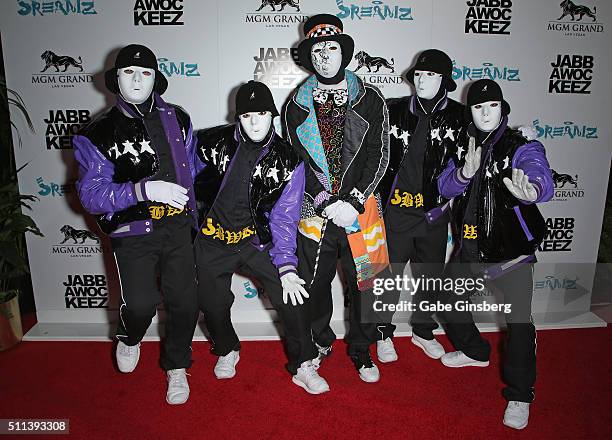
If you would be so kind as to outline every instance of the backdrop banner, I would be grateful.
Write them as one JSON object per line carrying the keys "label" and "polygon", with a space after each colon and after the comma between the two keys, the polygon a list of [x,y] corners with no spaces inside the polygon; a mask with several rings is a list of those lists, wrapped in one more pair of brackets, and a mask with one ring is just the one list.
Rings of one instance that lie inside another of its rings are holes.
{"label": "backdrop banner", "polygon": [[[580,299],[572,303],[572,313],[588,312],[606,194],[611,155],[609,105],[612,93],[606,74],[612,70],[612,7],[608,2],[543,0],[223,0],[6,0],[0,3],[0,28],[8,87],[20,93],[34,122],[35,132],[30,132],[18,111],[13,112],[16,166],[28,165],[19,173],[20,193],[37,195],[31,214],[45,237],[26,236],[39,323],[106,323],[116,320],[119,286],[111,245],[79,203],[73,184],[78,176],[70,138],[115,101],[104,85],[103,72],[112,66],[118,49],[132,42],[151,46],[170,85],[163,99],[181,105],[190,114],[196,129],[234,121],[233,103],[236,89],[250,78],[265,82],[271,89],[279,109],[308,73],[299,66],[296,55],[303,22],[310,16],[322,12],[337,15],[355,41],[355,55],[348,67],[390,98],[414,93],[404,76],[421,50],[439,47],[453,59],[453,76],[459,87],[450,97],[463,101],[469,82],[485,77],[499,81],[512,108],[510,126],[533,125],[546,149],[555,179],[555,197],[540,207],[550,229],[537,255],[539,262],[535,269],[534,314],[566,311],[568,286],[579,286]],[[269,322],[271,306],[251,280],[235,275],[232,286],[236,299],[232,316],[238,323]],[[342,320],[344,299],[338,277],[333,284],[334,320]],[[396,318],[405,323],[405,317],[399,313]]]}

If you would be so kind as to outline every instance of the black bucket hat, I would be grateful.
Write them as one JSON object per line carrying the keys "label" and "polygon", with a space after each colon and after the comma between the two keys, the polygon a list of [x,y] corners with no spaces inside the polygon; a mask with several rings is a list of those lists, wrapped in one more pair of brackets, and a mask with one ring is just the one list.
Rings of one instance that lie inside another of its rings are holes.
{"label": "black bucket hat", "polygon": [[410,83],[414,85],[414,74],[416,70],[435,72],[442,75],[445,89],[450,92],[456,90],[457,86],[452,77],[452,61],[446,53],[437,49],[429,49],[422,52],[417,59],[415,66],[410,69],[406,74],[406,78]]}
{"label": "black bucket hat", "polygon": [[166,91],[168,84],[166,77],[158,69],[157,59],[151,49],[145,46],[136,44],[131,44],[121,49],[117,55],[114,67],[105,72],[105,83],[107,88],[114,93],[119,93],[119,87],[117,79],[117,70],[131,66],[136,66],[155,70],[155,76],[154,91],[161,95]]}
{"label": "black bucket hat", "polygon": [[342,49],[342,68],[345,68],[351,62],[354,50],[354,40],[348,35],[343,33],[343,25],[341,20],[336,16],[329,14],[319,14],[311,17],[304,23],[304,31],[305,39],[300,42],[298,46],[298,57],[301,65],[309,71],[314,73],[315,70],[311,60],[311,49],[314,44],[326,41],[335,41],[339,43]]}
{"label": "black bucket hat", "polygon": [[471,120],[471,114],[470,110],[471,106],[491,101],[500,101],[502,104],[502,115],[505,116],[510,113],[510,105],[503,99],[503,93],[499,84],[492,80],[488,79],[482,79],[474,82],[470,85],[467,94],[467,106],[466,110],[469,114]]}
{"label": "black bucket hat", "polygon": [[235,105],[236,103],[236,116],[246,113],[253,112],[270,111],[273,118],[279,115],[278,111],[275,105],[273,97],[271,92],[267,85],[261,82],[250,80],[239,88],[236,94]]}

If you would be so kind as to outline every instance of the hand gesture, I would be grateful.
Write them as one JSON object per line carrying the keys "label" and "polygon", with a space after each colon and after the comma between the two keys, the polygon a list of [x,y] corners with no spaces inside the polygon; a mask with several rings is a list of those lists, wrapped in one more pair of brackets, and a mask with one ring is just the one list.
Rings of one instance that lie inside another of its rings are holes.
{"label": "hand gesture", "polygon": [[531,183],[529,181],[528,175],[524,173],[522,169],[512,168],[512,180],[506,177],[502,180],[512,195],[517,198],[528,202],[532,202],[536,200],[538,195],[536,187]]}
{"label": "hand gesture", "polygon": [[470,179],[475,175],[478,170],[480,166],[482,147],[475,148],[475,137],[470,137],[467,153],[465,157],[465,162],[462,171],[463,176]]}

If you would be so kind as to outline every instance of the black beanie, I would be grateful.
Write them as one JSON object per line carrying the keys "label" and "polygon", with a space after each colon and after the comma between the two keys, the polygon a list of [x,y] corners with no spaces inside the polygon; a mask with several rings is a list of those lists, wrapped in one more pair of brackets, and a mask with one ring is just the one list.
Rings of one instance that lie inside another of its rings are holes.
{"label": "black beanie", "polygon": [[469,87],[467,95],[467,110],[469,110],[471,106],[491,101],[500,101],[502,104],[502,115],[505,116],[510,113],[510,105],[504,100],[501,88],[495,81],[488,79],[482,79],[472,83]]}
{"label": "black beanie", "polygon": [[414,84],[414,74],[416,70],[434,72],[442,75],[445,89],[450,92],[456,90],[457,86],[452,77],[452,61],[446,53],[437,49],[429,49],[420,53],[417,59],[416,65],[408,71],[405,78],[412,84]]}
{"label": "black beanie", "polygon": [[235,101],[236,107],[236,116],[246,113],[255,112],[270,111],[273,117],[279,116],[271,91],[264,83],[251,80],[249,82],[242,85],[237,92]]}
{"label": "black beanie", "polygon": [[151,49],[145,46],[136,44],[130,44],[119,51],[116,58],[114,67],[105,72],[105,83],[107,88],[114,93],[119,93],[119,88],[117,78],[117,70],[131,66],[136,66],[151,69],[155,71],[155,79],[154,90],[160,95],[164,93],[168,86],[168,82],[164,75],[158,69],[157,59]]}

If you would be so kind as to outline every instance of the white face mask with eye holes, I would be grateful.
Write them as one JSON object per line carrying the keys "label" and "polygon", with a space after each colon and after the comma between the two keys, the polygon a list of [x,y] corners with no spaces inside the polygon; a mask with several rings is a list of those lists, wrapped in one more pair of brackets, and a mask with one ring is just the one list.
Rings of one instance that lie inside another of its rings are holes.
{"label": "white face mask with eye holes", "polygon": [[414,75],[414,83],[417,95],[420,98],[429,100],[434,98],[437,94],[440,88],[442,81],[442,75],[434,72],[418,70],[415,70]]}
{"label": "white face mask with eye holes", "polygon": [[269,132],[272,122],[272,115],[270,111],[265,111],[263,112],[252,112],[241,114],[239,117],[240,124],[245,134],[254,142],[259,142],[263,140]]}
{"label": "white face mask with eye holes", "polygon": [[118,69],[117,73],[119,90],[126,102],[133,104],[141,104],[147,100],[151,94],[153,90],[155,82],[155,70],[137,66],[130,66],[124,68]]}
{"label": "white face mask with eye holes", "polygon": [[495,130],[500,124],[502,117],[502,106],[500,101],[490,101],[477,104],[471,106],[471,113],[475,125],[481,132],[490,132]]}
{"label": "white face mask with eye holes", "polygon": [[323,41],[313,45],[311,49],[311,59],[313,66],[318,74],[325,78],[332,78],[338,74],[342,64],[342,50],[340,44],[334,41]]}

